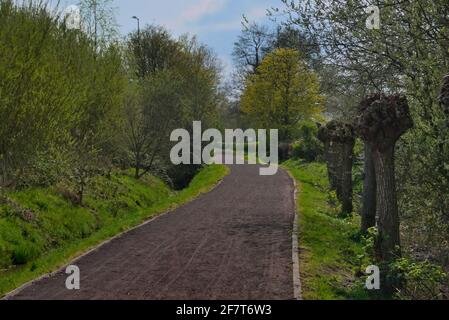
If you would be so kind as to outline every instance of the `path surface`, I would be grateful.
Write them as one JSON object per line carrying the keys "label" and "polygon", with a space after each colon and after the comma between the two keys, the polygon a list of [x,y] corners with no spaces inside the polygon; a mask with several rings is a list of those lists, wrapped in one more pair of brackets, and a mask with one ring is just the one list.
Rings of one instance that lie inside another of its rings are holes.
{"label": "path surface", "polygon": [[261,299],[293,299],[292,248],[292,231],[294,215],[294,186],[287,173],[283,171],[274,176],[259,176],[258,166],[231,166],[231,174],[213,191],[182,207],[126,234],[108,243],[77,261],[81,274],[81,291],[70,291],[65,288],[66,273],[60,272],[51,277],[37,282],[17,294],[13,299],[152,299],[224,299],[228,300]]}

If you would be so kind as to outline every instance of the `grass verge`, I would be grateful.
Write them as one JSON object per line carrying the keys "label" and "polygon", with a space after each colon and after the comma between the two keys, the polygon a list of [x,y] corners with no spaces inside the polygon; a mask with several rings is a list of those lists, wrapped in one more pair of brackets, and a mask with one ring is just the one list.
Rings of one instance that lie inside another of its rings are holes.
{"label": "grass verge", "polygon": [[362,287],[359,280],[355,275],[360,269],[360,262],[358,257],[364,253],[363,245],[356,240],[359,228],[359,218],[355,215],[346,219],[338,218],[337,211],[330,203],[330,194],[328,189],[327,170],[324,164],[313,163],[308,164],[295,160],[289,160],[282,165],[294,176],[298,184],[298,201],[297,205],[299,217],[300,270],[303,294],[303,298],[307,300],[331,300],[354,299],[369,299],[368,293]]}
{"label": "grass verge", "polygon": [[173,209],[212,189],[229,171],[228,167],[217,165],[205,167],[191,182],[189,187],[179,192],[173,192],[159,179],[149,176],[139,181],[124,173],[115,173],[110,177],[99,177],[94,180],[85,200],[84,206],[75,206],[63,196],[64,191],[57,187],[45,189],[31,189],[7,194],[8,201],[0,201],[0,297],[25,283],[42,275],[58,269],[81,254],[120,233],[128,230],[159,214]]}

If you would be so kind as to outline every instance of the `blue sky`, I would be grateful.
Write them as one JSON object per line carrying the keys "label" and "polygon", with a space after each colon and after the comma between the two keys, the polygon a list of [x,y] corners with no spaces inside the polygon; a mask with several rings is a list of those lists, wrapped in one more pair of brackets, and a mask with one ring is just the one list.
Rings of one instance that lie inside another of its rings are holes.
{"label": "blue sky", "polygon": [[[120,27],[121,33],[125,35],[136,28],[136,21],[130,18],[135,15],[139,17],[142,25],[147,24],[156,24],[165,26],[176,36],[186,33],[197,35],[199,40],[213,49],[221,60],[228,74],[232,68],[232,49],[241,29],[241,20],[243,13],[252,21],[268,21],[265,15],[267,8],[281,5],[281,0],[155,0],[114,0],[116,8],[117,21]],[[63,5],[76,4],[78,0],[61,1]]]}

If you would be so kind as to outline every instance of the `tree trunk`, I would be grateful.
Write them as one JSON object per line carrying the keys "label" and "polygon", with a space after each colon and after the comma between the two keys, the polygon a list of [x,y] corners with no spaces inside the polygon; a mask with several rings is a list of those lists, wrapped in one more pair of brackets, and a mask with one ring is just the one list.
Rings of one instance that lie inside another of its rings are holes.
{"label": "tree trunk", "polygon": [[356,120],[356,131],[370,147],[374,165],[376,184],[376,211],[378,218],[378,235],[376,239],[376,258],[380,262],[382,283],[381,288],[384,294],[390,296],[394,290],[402,285],[395,274],[391,274],[390,263],[401,255],[400,243],[400,225],[396,192],[394,157],[396,143],[403,134],[414,126],[406,96],[375,94],[362,101],[359,107],[359,114]]}
{"label": "tree trunk", "polygon": [[324,143],[326,159],[328,170],[329,181],[331,190],[336,191],[337,197],[342,204],[342,214],[347,214],[353,211],[352,196],[353,191],[352,180],[353,152],[355,143],[354,130],[352,125],[333,120],[326,124],[326,126],[320,128],[318,134],[318,139]]}
{"label": "tree trunk", "polygon": [[441,93],[439,97],[439,101],[447,118],[447,124],[449,127],[449,74],[445,76],[443,80],[443,85],[441,89]]}
{"label": "tree trunk", "polygon": [[330,141],[326,147],[326,160],[327,164],[329,181],[330,185],[330,189],[333,191],[337,191],[339,183],[338,182],[338,176],[337,174],[338,170],[337,166],[338,162],[338,154],[336,150],[335,149],[334,142]]}
{"label": "tree trunk", "polygon": [[136,180],[140,179],[140,175],[141,159],[141,155],[140,150],[135,153],[135,178]]}
{"label": "tree trunk", "polygon": [[377,200],[376,204],[378,217],[379,235],[377,241],[377,251],[382,261],[390,261],[400,255],[400,236],[399,229],[400,225],[399,221],[394,168],[394,145],[383,151],[378,150],[373,150],[373,159],[375,168],[377,187]]}
{"label": "tree trunk", "polygon": [[347,141],[342,144],[342,151],[340,163],[341,166],[340,171],[341,176],[340,178],[341,182],[340,187],[341,189],[339,198],[342,203],[342,214],[348,214],[352,213],[353,209],[353,185],[352,172],[354,157],[354,151],[355,141]]}
{"label": "tree trunk", "polygon": [[78,192],[78,205],[81,206],[83,205],[84,197],[84,184],[83,180],[80,184]]}
{"label": "tree trunk", "polygon": [[361,232],[366,234],[369,228],[375,227],[376,223],[376,190],[377,186],[373,159],[371,147],[368,143],[365,143],[365,148],[364,175],[363,198],[362,219],[361,228]]}
{"label": "tree trunk", "polygon": [[140,164],[136,163],[135,168],[135,178],[136,180],[140,179]]}

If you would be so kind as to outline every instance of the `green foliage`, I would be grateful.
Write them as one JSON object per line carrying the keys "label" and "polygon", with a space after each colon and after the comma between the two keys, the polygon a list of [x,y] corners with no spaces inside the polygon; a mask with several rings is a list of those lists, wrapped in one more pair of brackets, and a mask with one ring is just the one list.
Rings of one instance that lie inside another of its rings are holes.
{"label": "green foliage", "polygon": [[3,121],[0,127],[0,184],[11,188],[46,187],[62,182],[66,184],[66,195],[72,202],[82,205],[86,191],[93,177],[99,174],[107,174],[116,165],[134,168],[137,179],[149,172],[157,174],[180,188],[186,186],[197,171],[172,167],[169,157],[171,131],[178,128],[191,130],[192,120],[202,121],[204,127],[217,126],[219,68],[214,54],[194,38],[182,37],[176,40],[163,28],[149,26],[139,34],[131,34],[125,50],[113,41],[114,35],[113,11],[110,6],[110,0],[82,0],[81,7],[84,29],[68,31],[58,17],[52,15],[39,3],[30,2],[30,6],[19,6],[10,1],[1,1],[0,22],[4,27],[0,31],[0,53],[3,60],[0,72],[2,94],[0,100],[0,115]]}
{"label": "green foliage", "polygon": [[302,58],[306,61],[309,66],[314,66],[318,64],[320,59],[320,47],[316,40],[307,37],[303,30],[287,25],[282,26],[278,26],[276,31],[272,40],[271,49],[272,50],[276,48],[287,48],[296,50],[300,53]]}
{"label": "green foliage", "polygon": [[118,26],[116,22],[114,9],[113,6],[113,0],[80,0],[79,3],[83,27],[86,33],[95,43],[99,47],[105,47],[115,39],[118,35]]}
{"label": "green foliage", "polygon": [[377,1],[381,14],[381,30],[369,30],[365,24],[365,6],[354,0],[314,0],[294,1],[282,0],[283,6],[280,11],[287,13],[290,18],[287,24],[305,31],[307,37],[319,40],[326,65],[319,69],[323,88],[331,104],[329,109],[334,117],[343,116],[350,121],[358,103],[370,92],[403,92],[407,97],[415,126],[399,142],[396,149],[396,169],[399,209],[401,221],[401,240],[404,252],[418,261],[433,260],[449,271],[449,221],[447,211],[449,204],[449,165],[449,130],[446,116],[438,100],[442,79],[449,69],[449,54],[447,42],[449,31],[446,18],[449,12],[446,0],[399,1],[395,0]]}
{"label": "green foliage", "polygon": [[298,139],[293,145],[292,157],[306,160],[308,162],[312,162],[320,160],[323,153],[323,146],[317,137],[318,132],[318,128],[316,124],[310,121],[302,121],[299,125],[298,134],[297,132]]}
{"label": "green foliage", "polygon": [[370,265],[374,263],[376,258],[376,240],[378,236],[378,229],[375,227],[373,227],[368,229],[367,234],[362,236],[364,252],[362,256],[361,254],[359,257],[366,265]]}
{"label": "green foliage", "polygon": [[[447,280],[447,275],[440,266],[427,260],[423,261],[418,261],[412,257],[400,257],[391,262],[386,266],[383,267],[383,272],[387,272],[386,278],[390,279],[391,282],[396,284],[396,291],[393,296],[394,299],[408,300],[437,300],[446,298],[444,291]],[[369,229],[367,234],[362,237],[363,251],[358,257],[360,260],[361,272],[367,265],[374,265],[378,264],[376,256],[376,240],[378,236],[378,229],[374,227]]]}
{"label": "green foliage", "polygon": [[67,74],[72,70],[63,64],[61,58],[67,51],[67,42],[61,42],[61,33],[57,34],[57,21],[41,7],[33,5],[22,9],[15,6],[12,1],[1,1],[0,7],[0,85],[2,93],[0,97],[0,117],[2,121],[0,128],[0,148],[1,176],[3,184],[10,184],[16,170],[32,160],[38,151],[42,151],[47,142],[55,137],[56,132],[52,129],[58,126],[63,137],[68,122],[73,118],[70,112],[75,94],[71,91]]}
{"label": "green foliage", "polygon": [[12,263],[12,255],[11,250],[5,240],[0,240],[0,271],[9,267]]}
{"label": "green foliage", "polygon": [[333,212],[332,207],[328,202],[328,183],[326,167],[324,164],[312,163],[308,164],[300,161],[290,160],[283,164],[289,170],[298,182],[298,210],[300,226],[299,234],[300,252],[300,268],[302,283],[303,295],[305,299],[315,300],[356,299],[369,299],[369,293],[359,287],[359,279],[354,275],[360,270],[358,256],[363,253],[363,245],[356,240],[360,218],[353,216],[342,220]]}
{"label": "green foliage", "polygon": [[0,117],[2,121],[0,128],[0,183],[7,186],[48,185],[59,179],[57,175],[70,174],[66,171],[80,171],[85,162],[95,162],[99,168],[104,164],[99,157],[88,157],[88,150],[97,149],[99,155],[111,150],[110,143],[116,131],[118,111],[121,107],[121,99],[124,77],[120,52],[114,45],[96,47],[93,39],[79,30],[67,30],[56,15],[51,14],[41,3],[31,1],[26,5],[16,5],[11,1],[2,1],[0,5],[0,85],[2,92],[0,99]]}
{"label": "green foliage", "polygon": [[364,175],[364,143],[360,139],[356,139],[354,150],[353,178],[354,203],[356,210],[360,209],[362,205],[361,201],[363,192],[363,185],[365,176]]}
{"label": "green foliage", "polygon": [[[141,35],[133,34],[125,45],[116,42],[116,26],[110,0],[80,0],[83,28],[79,30],[67,29],[57,10],[50,12],[46,2],[1,0],[0,6],[0,143],[0,293],[53,268],[76,253],[135,225],[155,214],[185,202],[210,188],[228,172],[221,166],[206,167],[196,176],[200,168],[176,168],[170,178],[169,134],[175,127],[191,130],[192,120],[202,121],[204,127],[216,126],[219,98],[219,68],[214,54],[195,39],[186,36],[176,40],[163,28],[149,27]],[[156,173],[168,181],[182,180],[179,184],[183,187],[191,186],[178,193],[173,191],[162,181],[153,177]],[[136,169],[134,176],[140,180],[131,177],[126,169],[132,166]],[[121,167],[127,173],[119,173],[117,167]]]}
{"label": "green foliage", "polygon": [[328,194],[329,214],[334,217],[336,217],[341,216],[342,210],[342,205],[339,199],[338,200],[337,192],[335,191],[329,191]]}
{"label": "green foliage", "polygon": [[210,190],[211,186],[216,184],[220,180],[230,172],[230,170],[228,167],[220,165],[211,165],[206,167],[199,171],[197,175],[193,178],[188,187],[179,192],[178,197],[178,201],[181,203],[201,193],[204,193]]}
{"label": "green foliage", "polygon": [[22,265],[38,257],[40,253],[39,249],[36,245],[28,243],[22,243],[20,244],[14,248],[14,250],[12,254],[12,262],[16,265]]}
{"label": "green foliage", "polygon": [[443,272],[442,268],[428,261],[418,262],[413,261],[408,258],[401,258],[391,264],[391,272],[394,277],[398,278],[400,282],[404,283],[403,287],[397,289],[396,297],[403,300],[438,300],[447,298],[443,292],[444,285],[448,276]]}
{"label": "green foliage", "polygon": [[279,136],[281,141],[291,141],[293,133],[299,121],[319,116],[324,98],[320,95],[318,77],[314,72],[310,71],[300,57],[300,53],[291,49],[277,49],[272,53],[268,54],[257,69],[257,73],[248,77],[245,89],[241,99],[242,111],[251,119],[253,123],[261,128],[280,130]]}
{"label": "green foliage", "polygon": [[136,78],[129,88],[125,102],[124,115],[125,120],[122,145],[125,162],[135,168],[135,177],[140,177],[149,172],[156,174],[178,189],[184,188],[198,171],[199,167],[179,166],[173,166],[169,158],[170,150],[173,145],[170,141],[170,134],[173,130],[182,128],[192,132],[192,121],[201,121],[203,128],[217,127],[218,112],[217,107],[220,97],[218,90],[219,76],[219,70],[215,55],[206,47],[198,43],[196,39],[185,36],[175,40],[163,27],[149,26],[140,32],[131,34],[127,44],[127,57],[131,66],[132,76]]}
{"label": "green foliage", "polygon": [[165,28],[158,26],[148,26],[137,32],[131,33],[127,42],[127,48],[128,52],[127,57],[131,66],[131,72],[138,78],[145,78],[153,74],[171,67],[177,63],[178,56],[180,49],[179,45]]}

